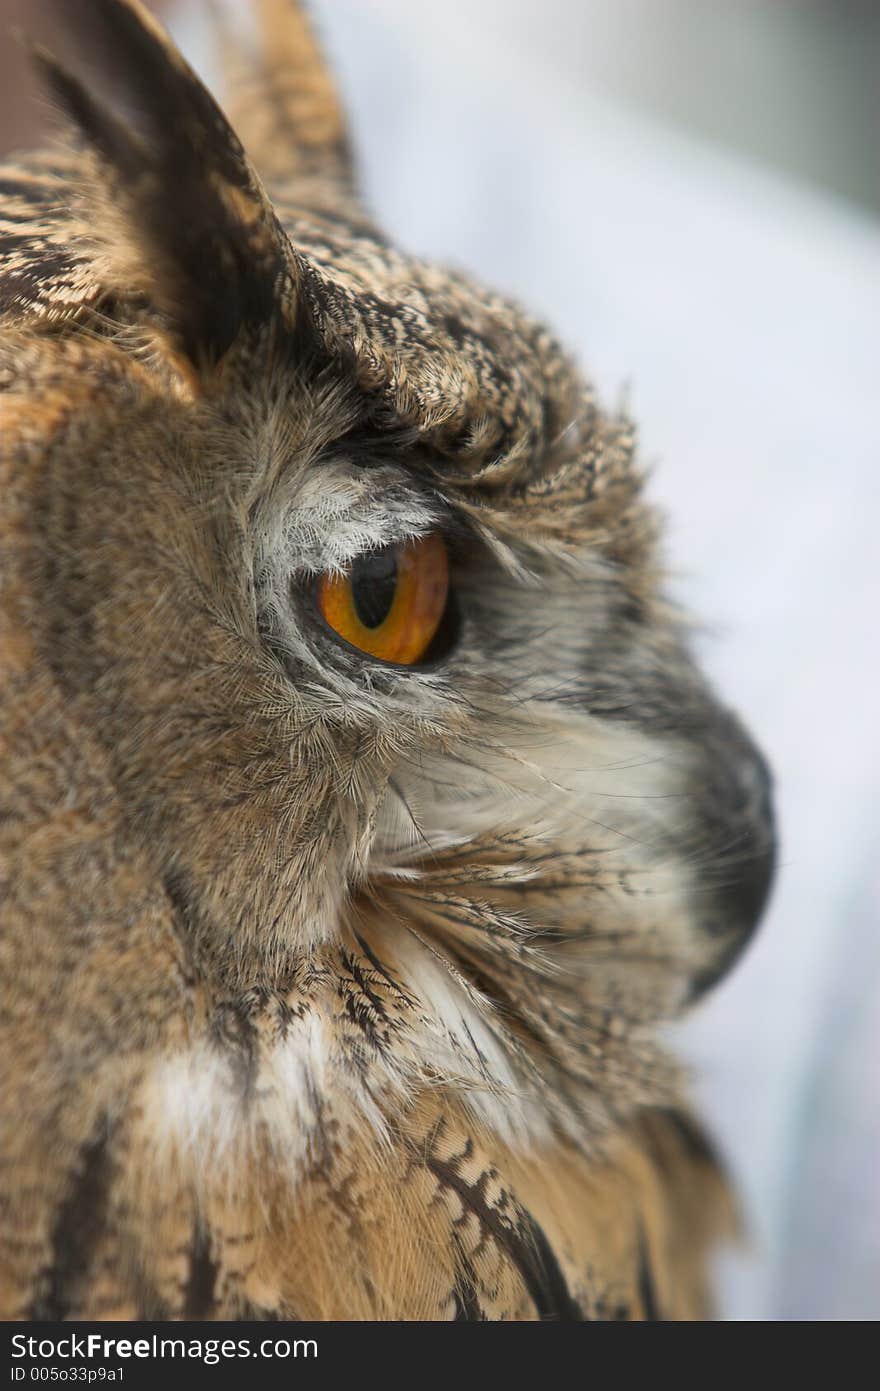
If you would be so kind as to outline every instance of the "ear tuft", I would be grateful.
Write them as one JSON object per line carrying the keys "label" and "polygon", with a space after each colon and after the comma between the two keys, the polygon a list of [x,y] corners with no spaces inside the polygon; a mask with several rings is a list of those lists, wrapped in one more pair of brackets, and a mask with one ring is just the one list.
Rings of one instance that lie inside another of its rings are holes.
{"label": "ear tuft", "polygon": [[356,180],[346,120],[333,77],[301,0],[250,0],[251,23],[257,34],[253,52],[223,14],[217,16],[234,94],[233,114],[238,128],[243,132],[255,162],[272,187],[290,189],[298,200],[319,189],[321,198],[357,208]]}
{"label": "ear tuft", "polygon": [[237,138],[220,109],[155,20],[137,0],[51,0],[55,16],[70,40],[76,68],[86,71],[89,81],[74,74],[41,49],[34,56],[45,83],[97,156],[113,207],[120,210],[126,233],[136,247],[150,299],[171,322],[188,356],[195,362],[218,362],[244,327],[262,324],[292,303],[293,260],[287,240]]}

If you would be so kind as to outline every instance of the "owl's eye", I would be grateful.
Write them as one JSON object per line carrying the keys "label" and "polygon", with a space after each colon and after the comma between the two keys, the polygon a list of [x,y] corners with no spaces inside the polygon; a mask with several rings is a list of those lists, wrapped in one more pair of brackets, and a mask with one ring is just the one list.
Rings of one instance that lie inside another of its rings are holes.
{"label": "owl's eye", "polygon": [[349,644],[371,656],[398,665],[414,665],[427,657],[448,611],[449,591],[448,557],[445,542],[438,534],[430,535],[362,554],[343,572],[324,575],[317,586],[317,606],[326,623]]}

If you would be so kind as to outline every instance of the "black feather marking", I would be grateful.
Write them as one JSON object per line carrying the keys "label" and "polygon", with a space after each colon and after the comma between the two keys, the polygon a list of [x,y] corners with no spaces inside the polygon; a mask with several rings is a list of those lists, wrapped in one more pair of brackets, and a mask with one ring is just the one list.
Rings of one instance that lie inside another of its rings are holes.
{"label": "black feather marking", "polygon": [[432,1155],[427,1160],[429,1168],[442,1185],[453,1190],[467,1209],[473,1212],[483,1227],[506,1253],[519,1272],[541,1320],[582,1321],[586,1317],[571,1295],[558,1261],[543,1230],[530,1214],[520,1212],[519,1217],[521,1230],[505,1222],[486,1201],[481,1189],[482,1183],[472,1185],[463,1180],[452,1165]]}
{"label": "black feather marking", "polygon": [[87,1274],[95,1250],[106,1227],[108,1198],[112,1177],[112,1163],[109,1150],[109,1135],[103,1124],[100,1132],[84,1146],[79,1159],[78,1171],[66,1196],[58,1209],[51,1242],[51,1260],[42,1292],[33,1303],[29,1316],[30,1320],[56,1322],[65,1319],[73,1311],[77,1288]]}
{"label": "black feather marking", "polygon": [[[580,1307],[572,1297],[558,1261],[543,1230],[531,1216],[526,1213],[525,1220],[527,1235],[522,1244],[520,1267],[540,1317],[560,1321],[583,1321],[585,1316]],[[527,1276],[527,1268],[531,1268],[531,1276]]]}
{"label": "black feather marking", "polygon": [[189,1273],[184,1300],[183,1319],[204,1320],[209,1318],[215,1309],[215,1296],[218,1267],[211,1255],[210,1244],[207,1236],[199,1226],[195,1231],[189,1257]]}
{"label": "black feather marking", "polygon": [[649,1321],[660,1321],[663,1316],[660,1311],[645,1231],[640,1223],[638,1239],[638,1289],[643,1319]]}

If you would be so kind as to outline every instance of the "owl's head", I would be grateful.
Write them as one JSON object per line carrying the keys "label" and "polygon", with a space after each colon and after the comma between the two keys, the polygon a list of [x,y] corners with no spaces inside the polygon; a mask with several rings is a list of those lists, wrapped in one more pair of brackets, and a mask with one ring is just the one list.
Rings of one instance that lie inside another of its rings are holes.
{"label": "owl's head", "polygon": [[256,1020],[318,1020],[324,1060],[381,1110],[424,1085],[456,1089],[476,1114],[511,1135],[551,1127],[580,1135],[656,1092],[659,1065],[649,1033],[725,972],[754,927],[767,893],[774,851],[766,769],[737,719],[716,700],[693,663],[683,620],[666,599],[656,517],[644,499],[630,422],[605,411],[548,331],[500,295],[399,252],[373,224],[358,199],[340,109],[302,18],[286,4],[262,4],[263,51],[238,62],[238,134],[138,0],[67,0],[55,7],[78,46],[70,69],[39,51],[41,72],[76,130],[76,144],[5,184],[0,235],[0,379],[10,579],[8,669],[30,672],[33,723],[67,762],[72,804],[111,818],[119,861],[146,869],[173,907],[193,1006],[187,1027],[213,1049],[237,1048]]}

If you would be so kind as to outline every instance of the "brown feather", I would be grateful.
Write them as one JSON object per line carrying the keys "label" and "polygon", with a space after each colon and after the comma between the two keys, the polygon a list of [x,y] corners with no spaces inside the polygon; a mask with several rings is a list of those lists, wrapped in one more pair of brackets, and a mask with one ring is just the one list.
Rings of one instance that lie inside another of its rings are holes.
{"label": "brown feather", "polygon": [[[249,130],[274,203],[214,101],[136,0],[78,0],[63,7],[77,29],[72,71],[43,56],[42,71],[76,125],[79,144],[0,169],[0,1056],[0,1311],[5,1317],[640,1318],[705,1316],[709,1251],[734,1227],[725,1182],[682,1102],[681,1078],[658,1041],[659,1027],[730,963],[756,921],[773,864],[770,798],[761,756],[696,671],[681,619],[664,600],[656,516],[646,502],[630,424],[607,415],[547,330],[500,296],[395,250],[354,203],[338,102],[301,15],[263,5],[265,109]],[[458,611],[455,642],[435,667],[402,669],[360,659],[317,623],[313,582],[348,555],[429,530],[445,536]]]}

